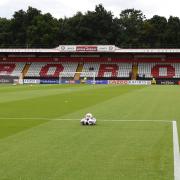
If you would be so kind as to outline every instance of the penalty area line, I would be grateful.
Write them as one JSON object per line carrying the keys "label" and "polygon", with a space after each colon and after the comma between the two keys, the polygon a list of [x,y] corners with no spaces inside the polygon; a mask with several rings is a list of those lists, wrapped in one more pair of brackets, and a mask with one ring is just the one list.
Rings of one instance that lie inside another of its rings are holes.
{"label": "penalty area line", "polygon": [[173,146],[174,162],[174,180],[180,180],[180,156],[179,147],[178,132],[177,127],[177,123],[176,121],[172,121],[173,131]]}
{"label": "penalty area line", "polygon": [[[166,123],[170,123],[172,124],[173,134],[173,149],[174,167],[174,180],[180,180],[180,156],[178,135],[177,122],[174,120],[160,120],[156,119],[152,120],[133,120],[113,119],[97,119],[98,122],[117,122],[151,122],[155,123],[159,122]],[[15,120],[19,119],[26,120],[40,120],[57,121],[80,121],[81,118],[76,119],[74,118],[54,118],[36,117],[0,117],[0,119],[7,120]]]}
{"label": "penalty area line", "polygon": [[[14,120],[12,119],[17,120],[17,119],[22,120],[27,120],[25,119],[29,120],[27,119],[32,120],[42,120],[57,121],[79,121],[81,118],[76,119],[78,118],[53,118],[37,117],[0,117],[0,119],[7,120],[5,119],[10,120]],[[159,119],[150,120],[146,119],[148,120],[143,119],[145,120],[141,119],[143,120],[130,119],[126,120],[127,119],[97,119],[97,121],[101,121],[114,122],[163,122],[170,123],[173,121],[169,120],[157,120]]]}

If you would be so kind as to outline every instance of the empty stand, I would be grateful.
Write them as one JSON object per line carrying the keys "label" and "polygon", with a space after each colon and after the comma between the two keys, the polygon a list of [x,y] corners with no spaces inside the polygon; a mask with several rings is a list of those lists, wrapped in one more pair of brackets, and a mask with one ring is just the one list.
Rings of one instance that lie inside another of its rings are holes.
{"label": "empty stand", "polygon": [[98,77],[117,77],[118,76],[119,66],[116,64],[100,64],[99,72],[98,73]]}
{"label": "empty stand", "polygon": [[64,68],[62,65],[63,64],[46,64],[46,65],[42,67],[40,73],[39,72],[41,78],[42,77],[50,77],[48,76],[53,77],[59,77],[61,72],[63,72]]}
{"label": "empty stand", "polygon": [[132,63],[95,63],[91,62],[93,63],[85,63],[82,71],[82,75],[81,76],[87,75],[89,72],[89,76],[93,76],[92,72],[95,72],[95,76],[100,78],[102,77],[104,78],[117,77],[121,78],[122,77],[128,78],[132,69]]}
{"label": "empty stand", "polygon": [[93,77],[94,75],[92,72],[96,73],[95,74],[95,77],[99,76],[98,75],[99,68],[100,64],[99,63],[89,62],[90,63],[85,63],[82,70],[81,77],[86,76]]}
{"label": "empty stand", "polygon": [[117,65],[119,66],[118,77],[127,77],[125,78],[129,77],[132,72],[132,63],[118,63]]}
{"label": "empty stand", "polygon": [[[27,76],[30,77],[60,77],[74,77],[78,64],[78,63],[60,63],[42,63],[38,62],[40,63],[32,63],[30,67],[28,73],[27,71],[26,78]],[[68,73],[71,72],[73,73]]]}
{"label": "empty stand", "polygon": [[[115,78],[125,79],[130,78],[130,75],[133,71],[133,63],[113,63],[107,62],[103,63],[97,62],[84,62],[84,64],[76,62],[63,62],[59,63],[59,62],[55,63],[47,62],[34,62],[30,64],[23,62],[0,62],[0,75],[4,75],[15,76],[19,77],[23,71],[24,67],[28,64],[28,68],[26,73],[24,73],[26,77],[30,77],[34,78],[43,77],[47,78],[50,77],[56,78],[61,77],[75,77],[77,71],[82,71],[80,76],[78,73],[78,77],[85,77],[83,76],[92,77],[101,78],[108,78],[106,79]],[[180,78],[180,63],[139,63],[136,70],[140,78],[151,79],[152,77],[159,78]],[[81,64],[81,69],[79,70],[78,65]]]}
{"label": "empty stand", "polygon": [[20,76],[25,65],[25,63],[17,63],[19,62],[13,63],[10,62],[6,63],[2,63],[4,62],[0,63],[0,75],[4,75],[15,76],[19,77]]}
{"label": "empty stand", "polygon": [[154,77],[157,78],[180,78],[180,63],[139,63],[138,66],[138,73],[139,77],[150,78]]}

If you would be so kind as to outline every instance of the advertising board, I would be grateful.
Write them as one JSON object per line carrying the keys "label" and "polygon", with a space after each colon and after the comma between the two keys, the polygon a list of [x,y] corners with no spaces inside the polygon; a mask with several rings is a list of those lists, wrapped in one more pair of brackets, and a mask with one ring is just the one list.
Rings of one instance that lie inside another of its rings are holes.
{"label": "advertising board", "polygon": [[109,84],[115,84],[124,85],[128,84],[128,80],[109,80]]}
{"label": "advertising board", "polygon": [[40,84],[40,79],[24,79],[23,82],[25,84]]}

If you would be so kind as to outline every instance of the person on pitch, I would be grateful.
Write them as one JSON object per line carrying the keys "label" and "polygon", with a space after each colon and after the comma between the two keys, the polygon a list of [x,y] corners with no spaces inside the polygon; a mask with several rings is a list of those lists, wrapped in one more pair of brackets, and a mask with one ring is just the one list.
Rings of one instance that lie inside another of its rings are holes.
{"label": "person on pitch", "polygon": [[96,117],[95,119],[91,113],[87,113],[83,119],[81,119],[80,123],[83,125],[95,125],[96,123]]}

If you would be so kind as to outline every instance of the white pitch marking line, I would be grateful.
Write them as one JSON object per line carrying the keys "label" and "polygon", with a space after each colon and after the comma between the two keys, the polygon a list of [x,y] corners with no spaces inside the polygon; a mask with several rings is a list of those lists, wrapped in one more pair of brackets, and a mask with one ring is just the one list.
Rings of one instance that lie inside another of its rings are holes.
{"label": "white pitch marking line", "polygon": [[[24,119],[37,120],[35,119],[40,120],[45,120],[60,121],[77,121],[81,119],[82,118],[75,119],[69,118],[65,119],[67,118],[53,118],[37,117],[11,117],[13,118],[9,117],[10,118],[6,117],[0,117],[0,119],[13,119],[11,120],[21,119],[23,120]],[[117,122],[164,122],[169,123],[173,121],[169,120],[134,120],[130,119],[132,120],[118,119],[98,119],[98,121],[103,121],[114,122],[112,121]]]}
{"label": "white pitch marking line", "polygon": [[173,121],[167,120],[125,120],[111,119],[113,120],[107,119],[98,119],[98,121],[108,121],[112,122],[110,121],[124,122],[171,122]]}
{"label": "white pitch marking line", "polygon": [[174,160],[174,180],[180,180],[180,156],[179,147],[178,132],[177,127],[177,123],[176,121],[172,121],[173,129],[173,144]]}

